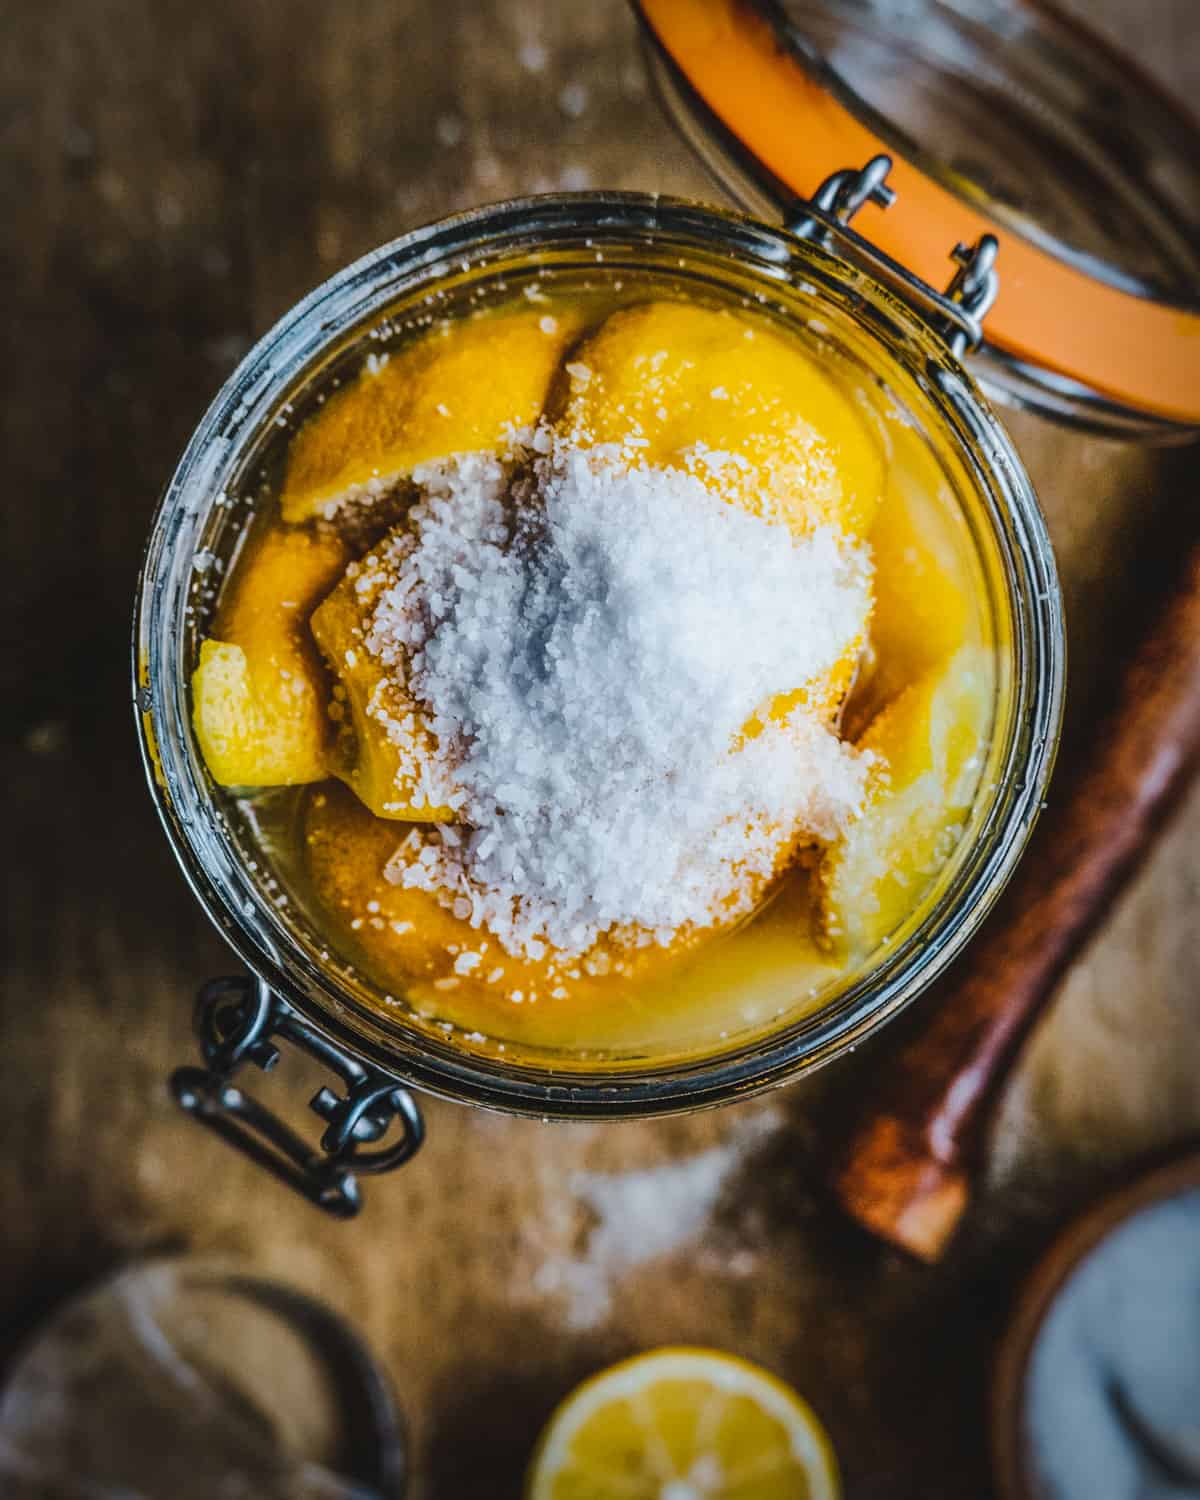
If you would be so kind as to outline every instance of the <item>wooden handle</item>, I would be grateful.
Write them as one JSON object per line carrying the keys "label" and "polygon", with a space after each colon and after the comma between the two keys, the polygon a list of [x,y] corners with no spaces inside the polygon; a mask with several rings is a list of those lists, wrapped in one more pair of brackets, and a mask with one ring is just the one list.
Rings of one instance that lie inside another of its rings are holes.
{"label": "wooden handle", "polygon": [[835,1190],[850,1214],[875,1233],[927,1260],[938,1258],[967,1204],[971,1158],[989,1106],[1043,1003],[1136,867],[1200,761],[1200,550],[1197,546],[1158,618],[1120,677],[1116,701],[1075,773],[1056,783],[1031,848],[985,928],[945,986],[927,1030],[897,1059],[882,1102],[855,1136],[835,1178]]}

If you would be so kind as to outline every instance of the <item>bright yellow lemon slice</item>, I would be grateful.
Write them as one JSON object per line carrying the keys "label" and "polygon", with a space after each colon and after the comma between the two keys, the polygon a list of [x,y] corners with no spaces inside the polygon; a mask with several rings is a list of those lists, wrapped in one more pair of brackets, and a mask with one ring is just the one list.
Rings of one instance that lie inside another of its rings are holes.
{"label": "bright yellow lemon slice", "polygon": [[542,1436],[527,1479],[526,1500],[837,1500],[841,1490],[831,1445],[818,1419],[795,1391],[759,1367],[716,1351],[693,1348],[666,1348],[625,1361],[584,1383],[559,1406]]}
{"label": "bright yellow lemon slice", "polygon": [[328,682],[308,629],[308,616],[316,604],[333,586],[346,565],[346,553],[338,539],[290,529],[266,534],[239,568],[223,598],[212,637],[202,643],[193,682],[193,713],[197,736],[210,774],[224,786],[277,786],[319,781],[329,774],[328,758],[332,736],[327,712]]}

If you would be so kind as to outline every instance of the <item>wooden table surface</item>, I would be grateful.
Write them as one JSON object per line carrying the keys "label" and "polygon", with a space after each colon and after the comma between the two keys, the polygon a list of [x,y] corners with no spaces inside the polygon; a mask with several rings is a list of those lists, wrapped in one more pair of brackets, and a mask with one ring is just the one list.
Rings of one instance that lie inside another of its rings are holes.
{"label": "wooden table surface", "polygon": [[[437,214],[516,192],[591,185],[716,195],[647,92],[623,0],[563,5],[551,0],[187,0],[10,0],[0,56],[0,263],[5,291],[0,412],[4,451],[6,968],[0,1083],[0,1310],[12,1340],[56,1299],[118,1262],[166,1248],[231,1251],[328,1299],[363,1328],[391,1370],[414,1429],[421,1497],[511,1497],[540,1422],[572,1381],[618,1355],[668,1341],[713,1343],[768,1363],[805,1391],[830,1427],[854,1498],[952,1500],[987,1494],[984,1401],[987,1357],[1019,1279],[1054,1228],[1125,1163],[1200,1129],[1199,796],[1195,796],[1038,1031],[996,1125],[988,1180],[949,1259],[931,1271],[885,1250],[842,1221],[821,1186],[829,1154],[887,1062],[895,1032],[808,1084],[723,1112],[653,1124],[551,1127],[430,1103],[428,1147],[402,1175],[371,1184],[365,1214],[350,1226],[324,1220],[179,1116],[163,1088],[166,1071],[191,1055],[190,1006],[195,984],[231,964],[178,875],[142,784],[128,703],[127,638],[135,572],[156,497],[194,423],[240,352],[306,289],[363,250]],[[1130,642],[1194,517],[1195,454],[1153,455],[1014,418],[1011,424],[1043,497],[1061,559],[1072,629],[1071,745],[1084,739],[1111,662]],[[1200,84],[1194,0],[1106,1],[1098,11],[1165,79],[1194,96]],[[646,1226],[647,1184],[673,1227]]]}

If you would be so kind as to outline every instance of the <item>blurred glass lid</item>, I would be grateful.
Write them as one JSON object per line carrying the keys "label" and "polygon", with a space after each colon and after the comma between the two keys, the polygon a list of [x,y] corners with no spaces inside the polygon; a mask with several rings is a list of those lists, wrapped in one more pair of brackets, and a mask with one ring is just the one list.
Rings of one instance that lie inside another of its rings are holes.
{"label": "blurred glass lid", "polygon": [[997,396],[1094,429],[1172,441],[1200,433],[1200,128],[1129,59],[1042,0],[634,0],[651,46],[652,67],[671,113],[726,187],[755,213],[788,215],[832,173],[884,152],[892,157],[893,205],[865,207],[855,227],[887,254],[936,287],[946,282],[949,248],[990,231],[999,237],[999,296],[986,321],[986,343],[970,362],[979,378]]}
{"label": "blurred glass lid", "polygon": [[358,1336],[330,1307],[284,1284],[255,1275],[233,1262],[184,1257],[140,1263],[98,1284],[56,1310],[8,1366],[0,1393],[0,1495],[6,1500],[402,1500],[406,1478],[406,1448],[401,1421],[387,1378]]}

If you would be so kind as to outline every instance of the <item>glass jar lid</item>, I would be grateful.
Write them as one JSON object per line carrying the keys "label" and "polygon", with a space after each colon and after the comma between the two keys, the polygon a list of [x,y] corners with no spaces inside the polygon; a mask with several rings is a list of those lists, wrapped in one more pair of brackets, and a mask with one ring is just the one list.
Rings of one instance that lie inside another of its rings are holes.
{"label": "glass jar lid", "polygon": [[634,0],[650,43],[651,64],[672,115],[724,185],[758,213],[791,216],[831,174],[886,152],[894,161],[888,180],[895,201],[870,200],[856,227],[884,253],[933,286],[945,281],[950,247],[998,236],[999,293],[987,319],[985,341],[971,359],[975,374],[995,397],[1098,430],[1174,442],[1200,433],[1200,128],[1123,55],[1040,0]]}

